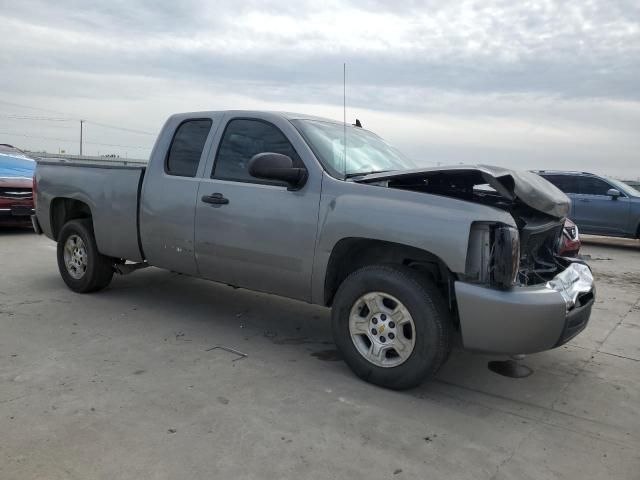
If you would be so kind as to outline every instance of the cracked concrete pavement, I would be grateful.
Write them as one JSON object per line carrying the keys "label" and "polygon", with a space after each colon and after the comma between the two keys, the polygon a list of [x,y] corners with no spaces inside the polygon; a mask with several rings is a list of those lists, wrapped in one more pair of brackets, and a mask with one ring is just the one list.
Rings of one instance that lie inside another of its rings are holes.
{"label": "cracked concrete pavement", "polygon": [[[78,295],[67,290],[57,272],[54,243],[43,237],[15,230],[0,232],[0,446],[0,479],[46,479],[355,478],[555,479],[594,478],[640,479],[640,246],[637,241],[590,238],[583,248],[596,274],[598,297],[588,329],[564,347],[526,358],[526,363],[536,371],[530,378],[514,380],[498,376],[487,369],[489,357],[456,351],[436,379],[408,392],[387,391],[359,381],[335,353],[326,309],[205,282],[152,268],[114,279],[110,288],[98,294]],[[208,350],[218,344],[249,354],[246,358],[222,349]]]}

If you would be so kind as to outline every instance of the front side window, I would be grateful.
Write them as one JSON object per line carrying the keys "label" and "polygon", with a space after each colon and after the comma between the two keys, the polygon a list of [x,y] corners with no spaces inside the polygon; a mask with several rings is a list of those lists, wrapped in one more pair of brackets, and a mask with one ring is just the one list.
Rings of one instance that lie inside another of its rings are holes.
{"label": "front side window", "polygon": [[303,167],[302,161],[289,141],[281,131],[273,125],[264,121],[245,119],[236,119],[229,122],[222,137],[211,177],[218,179],[244,182],[286,185],[282,182],[277,182],[262,180],[251,176],[248,171],[248,163],[254,155],[267,152],[283,154],[290,157],[295,167]]}
{"label": "front side window", "polygon": [[612,187],[617,189],[624,194],[631,197],[640,197],[640,193],[637,189],[632,186],[620,181],[613,179],[607,179],[611,183]]}
{"label": "front side window", "polygon": [[182,123],[177,128],[168,153],[165,168],[166,173],[177,176],[191,177],[195,177],[207,137],[211,128],[212,122],[210,119],[199,119],[195,120],[189,120]]}
{"label": "front side window", "polygon": [[612,188],[608,183],[604,181],[597,178],[591,177],[578,177],[578,189],[580,194],[591,195],[597,195],[606,196],[608,190]]}

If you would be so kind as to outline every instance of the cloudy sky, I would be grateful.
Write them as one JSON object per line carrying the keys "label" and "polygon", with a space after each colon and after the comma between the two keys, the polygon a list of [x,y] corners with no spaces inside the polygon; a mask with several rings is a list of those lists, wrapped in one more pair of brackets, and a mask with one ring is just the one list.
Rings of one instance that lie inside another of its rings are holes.
{"label": "cloudy sky", "polygon": [[78,152],[79,119],[85,119],[85,153],[146,158],[164,118],[172,112],[237,108],[297,111],[342,119],[342,63],[347,62],[347,116],[352,122],[356,117],[421,164],[489,163],[520,168],[556,168],[579,169],[632,178],[640,178],[640,0],[480,1],[295,0],[201,0],[113,0],[95,3],[85,0],[0,1],[0,141],[35,150]]}

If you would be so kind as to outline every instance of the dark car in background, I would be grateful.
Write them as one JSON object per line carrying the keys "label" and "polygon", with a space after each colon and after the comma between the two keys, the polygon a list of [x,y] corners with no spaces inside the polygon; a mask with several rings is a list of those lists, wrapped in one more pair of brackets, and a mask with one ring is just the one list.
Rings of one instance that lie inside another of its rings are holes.
{"label": "dark car in background", "polygon": [[535,172],[564,192],[571,200],[571,208],[569,216],[575,223],[583,234],[587,234],[633,238],[640,238],[640,192],[627,184],[613,179],[585,172],[557,171],[544,170]]}
{"label": "dark car in background", "polygon": [[34,212],[33,189],[33,177],[36,165],[35,160],[20,150],[8,144],[0,144],[0,226],[32,226],[30,217]]}

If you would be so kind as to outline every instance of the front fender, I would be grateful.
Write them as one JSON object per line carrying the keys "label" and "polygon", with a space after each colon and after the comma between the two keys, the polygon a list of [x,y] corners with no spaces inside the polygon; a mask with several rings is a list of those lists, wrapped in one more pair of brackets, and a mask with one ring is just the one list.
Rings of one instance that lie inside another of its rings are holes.
{"label": "front fender", "polygon": [[342,239],[355,237],[396,243],[423,250],[441,259],[452,272],[463,274],[465,269],[471,224],[475,221],[497,222],[515,226],[514,220],[507,212],[488,206],[440,196],[384,187],[376,185],[341,181],[325,175],[323,179],[322,195],[320,205],[318,237],[312,279],[312,302],[322,304],[324,297],[324,289],[327,266],[334,246]]}

